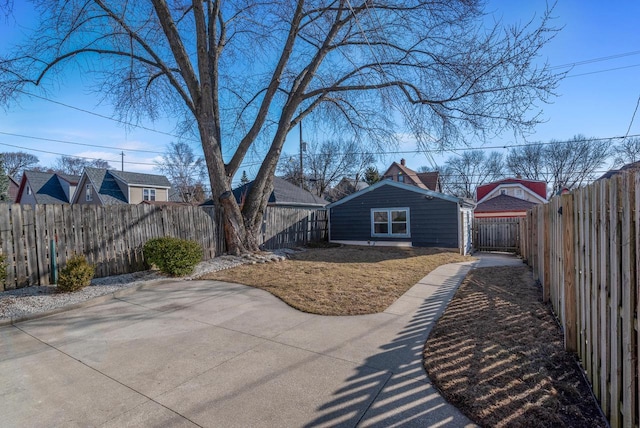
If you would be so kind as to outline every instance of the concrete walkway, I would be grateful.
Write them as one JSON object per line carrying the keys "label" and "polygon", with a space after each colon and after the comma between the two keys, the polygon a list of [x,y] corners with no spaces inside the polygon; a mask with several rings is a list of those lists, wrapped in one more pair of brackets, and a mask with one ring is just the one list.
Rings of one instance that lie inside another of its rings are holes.
{"label": "concrete walkway", "polygon": [[264,291],[240,285],[211,281],[168,281],[101,304],[0,328],[0,413],[3,426],[103,426],[312,427],[467,426],[472,423],[444,400],[427,379],[421,360],[422,348],[435,321],[442,313],[462,279],[473,266],[522,265],[515,257],[479,254],[479,262],[444,265],[433,271],[393,304],[384,313],[349,317],[325,317],[298,312]]}

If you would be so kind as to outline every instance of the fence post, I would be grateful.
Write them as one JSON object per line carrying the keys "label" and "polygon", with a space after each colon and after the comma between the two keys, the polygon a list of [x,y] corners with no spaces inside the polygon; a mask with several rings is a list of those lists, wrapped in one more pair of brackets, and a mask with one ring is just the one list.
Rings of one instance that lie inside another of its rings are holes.
{"label": "fence post", "polygon": [[563,223],[563,262],[564,284],[564,297],[565,319],[564,327],[565,349],[570,352],[577,352],[577,313],[576,309],[577,303],[576,299],[574,249],[574,229],[573,194],[561,195]]}

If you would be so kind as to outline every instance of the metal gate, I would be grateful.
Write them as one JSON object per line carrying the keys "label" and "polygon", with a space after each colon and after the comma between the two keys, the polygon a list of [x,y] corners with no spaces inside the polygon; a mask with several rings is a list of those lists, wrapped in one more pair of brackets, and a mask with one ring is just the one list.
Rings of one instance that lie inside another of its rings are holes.
{"label": "metal gate", "polygon": [[474,248],[479,251],[494,251],[517,252],[519,247],[520,239],[520,218],[474,218]]}

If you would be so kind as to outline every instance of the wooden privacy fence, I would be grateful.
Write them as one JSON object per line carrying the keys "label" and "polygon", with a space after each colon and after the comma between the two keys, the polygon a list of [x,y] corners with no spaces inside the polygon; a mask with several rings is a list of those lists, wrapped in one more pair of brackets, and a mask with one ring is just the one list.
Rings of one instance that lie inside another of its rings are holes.
{"label": "wooden privacy fence", "polygon": [[[223,253],[225,248],[221,219],[213,206],[205,207],[139,205],[117,205],[104,207],[85,205],[15,205],[1,204],[0,209],[0,246],[7,268],[7,278],[1,289],[21,288],[30,285],[47,285],[51,283],[51,242],[55,241],[55,250],[58,266],[63,267],[67,259],[76,254],[83,254],[96,268],[96,277],[101,277],[145,270],[142,248],[145,242],[155,237],[170,236],[198,241],[203,248],[203,259],[207,260]],[[261,236],[258,241],[263,249],[273,249],[303,244],[326,237],[326,214],[324,210],[272,207],[267,207]]]}
{"label": "wooden privacy fence", "polygon": [[569,194],[555,197],[549,203],[533,208],[521,225],[522,241],[521,250],[543,287],[543,300],[550,301],[564,331],[566,349],[577,353],[593,391],[612,427],[638,427],[640,406],[639,357],[640,331],[638,324],[638,304],[640,300],[640,252],[640,174],[626,173],[607,180],[600,180],[587,187],[576,190]]}
{"label": "wooden privacy fence", "polygon": [[264,216],[261,240],[259,241],[263,249],[277,249],[287,247],[294,245],[306,244],[307,242],[325,240],[327,237],[327,210],[313,210],[296,208],[278,207],[267,207]]}
{"label": "wooden privacy fence", "polygon": [[519,249],[520,231],[520,218],[475,218],[473,227],[474,233],[474,246],[477,251],[502,251],[515,252]]}
{"label": "wooden privacy fence", "polygon": [[0,205],[0,234],[1,246],[7,267],[6,289],[32,285],[46,285],[51,283],[51,242],[54,240],[58,265],[64,266],[67,259],[75,254],[85,254],[89,263],[95,265],[97,277],[127,273],[145,269],[141,250],[145,242],[156,237],[169,236],[194,240],[202,244],[204,260],[209,259],[222,252],[214,208],[186,207],[165,207],[146,205],[117,205],[104,207],[85,205]]}

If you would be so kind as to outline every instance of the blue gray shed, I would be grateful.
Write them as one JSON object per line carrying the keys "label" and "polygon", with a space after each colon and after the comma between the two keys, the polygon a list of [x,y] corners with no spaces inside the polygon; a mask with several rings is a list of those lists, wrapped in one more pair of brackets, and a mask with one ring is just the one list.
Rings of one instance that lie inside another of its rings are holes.
{"label": "blue gray shed", "polygon": [[474,203],[470,201],[414,186],[389,180],[383,180],[327,206],[329,213],[329,240],[333,242],[356,245],[398,245],[405,246],[458,248],[462,254],[467,254],[471,248],[471,230]]}

